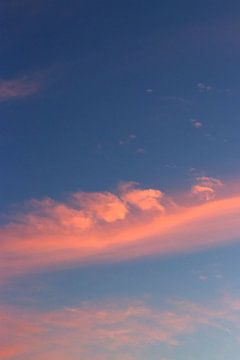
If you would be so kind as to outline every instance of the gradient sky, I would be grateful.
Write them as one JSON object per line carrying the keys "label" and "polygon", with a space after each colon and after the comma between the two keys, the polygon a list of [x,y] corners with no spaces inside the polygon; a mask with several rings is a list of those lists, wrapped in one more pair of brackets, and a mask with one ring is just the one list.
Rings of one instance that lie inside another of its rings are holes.
{"label": "gradient sky", "polygon": [[240,346],[240,284],[239,280],[240,232],[240,111],[239,107],[240,87],[240,5],[238,1],[185,1],[125,0],[121,1],[51,0],[0,0],[0,161],[1,165],[0,210],[0,360],[239,360]]}

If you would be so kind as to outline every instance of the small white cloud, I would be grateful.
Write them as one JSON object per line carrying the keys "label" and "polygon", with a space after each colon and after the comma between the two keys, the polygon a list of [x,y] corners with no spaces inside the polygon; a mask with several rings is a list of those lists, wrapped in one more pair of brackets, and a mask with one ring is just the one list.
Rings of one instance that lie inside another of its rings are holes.
{"label": "small white cloud", "polygon": [[151,94],[153,93],[153,89],[149,88],[147,90],[146,88],[146,93]]}
{"label": "small white cloud", "polygon": [[146,150],[143,148],[139,148],[136,150],[136,154],[137,154],[141,155],[146,154]]}
{"label": "small white cloud", "polygon": [[199,128],[203,127],[203,124],[200,120],[196,119],[191,119],[190,121],[193,127],[197,129],[201,129]]}
{"label": "small white cloud", "polygon": [[213,90],[213,87],[207,84],[201,83],[201,82],[197,84],[197,87],[200,92],[209,92]]}
{"label": "small white cloud", "polygon": [[125,145],[130,143],[135,140],[137,136],[134,134],[129,134],[126,138],[122,139],[121,139],[118,141],[119,145]]}

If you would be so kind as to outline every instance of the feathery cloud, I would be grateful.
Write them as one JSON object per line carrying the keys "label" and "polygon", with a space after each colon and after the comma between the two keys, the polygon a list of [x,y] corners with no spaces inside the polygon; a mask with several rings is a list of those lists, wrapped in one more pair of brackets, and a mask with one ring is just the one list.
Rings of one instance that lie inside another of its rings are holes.
{"label": "feathery cloud", "polygon": [[39,92],[42,86],[39,76],[33,76],[31,77],[26,76],[22,77],[8,80],[2,79],[0,79],[0,102],[5,102],[10,100],[19,99],[23,99],[27,97],[29,97]]}
{"label": "feathery cloud", "polygon": [[[180,347],[186,336],[201,331],[220,331],[224,333],[227,329],[240,324],[239,300],[230,298],[226,300],[220,300],[212,306],[204,306],[184,300],[169,302],[164,308],[153,306],[145,301],[139,300],[114,300],[100,304],[86,302],[76,307],[67,307],[52,311],[27,310],[20,308],[4,306],[0,307],[1,326],[0,331],[0,354],[2,360],[29,360],[33,358],[37,360],[58,359],[82,360],[89,359],[101,360],[108,359],[138,359],[137,355],[144,349],[145,351],[153,345],[166,345],[173,348]],[[239,333],[235,331],[236,342]]]}

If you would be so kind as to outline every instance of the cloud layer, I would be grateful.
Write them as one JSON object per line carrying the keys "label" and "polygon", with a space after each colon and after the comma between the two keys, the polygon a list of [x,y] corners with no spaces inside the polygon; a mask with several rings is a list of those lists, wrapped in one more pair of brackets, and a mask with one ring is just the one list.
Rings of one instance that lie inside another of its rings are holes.
{"label": "cloud layer", "polygon": [[73,194],[64,202],[58,202],[48,198],[41,200],[31,200],[0,229],[1,260],[0,265],[1,280],[35,270],[42,270],[60,267],[76,266],[91,262],[121,261],[142,256],[171,254],[198,250],[229,243],[240,238],[240,193],[231,194],[232,187],[215,179],[203,177],[198,179],[198,185],[187,194],[180,194],[174,199],[157,189],[138,189],[134,183],[121,184],[116,194],[108,192],[88,193],[79,192]]}
{"label": "cloud layer", "polygon": [[102,360],[139,359],[139,355],[143,350],[148,351],[152,345],[166,346],[170,348],[175,348],[180,346],[182,342],[192,334],[203,331],[210,334],[214,331],[218,330],[218,337],[227,332],[234,328],[234,340],[238,341],[239,330],[237,331],[240,322],[239,303],[238,299],[223,301],[219,301],[212,306],[205,306],[181,300],[167,303],[164,309],[155,307],[144,301],[120,299],[100,304],[87,302],[73,308],[64,308],[52,311],[46,311],[28,310],[4,306],[0,307],[1,328],[0,333],[0,355],[2,360],[29,360],[33,359],[38,360],[72,360],[87,359]]}

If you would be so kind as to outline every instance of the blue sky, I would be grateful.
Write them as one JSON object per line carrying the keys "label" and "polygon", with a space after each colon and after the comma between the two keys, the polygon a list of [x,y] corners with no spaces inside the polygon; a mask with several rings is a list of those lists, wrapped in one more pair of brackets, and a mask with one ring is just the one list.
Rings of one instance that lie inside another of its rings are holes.
{"label": "blue sky", "polygon": [[238,272],[240,196],[239,177],[240,126],[239,117],[239,70],[240,49],[239,2],[203,1],[199,3],[190,1],[91,1],[1,0],[0,5],[1,42],[0,73],[0,159],[2,173],[0,180],[0,242],[1,246],[0,315],[4,322],[0,335],[0,357],[4,360],[111,360],[201,360],[238,359],[240,331]]}

